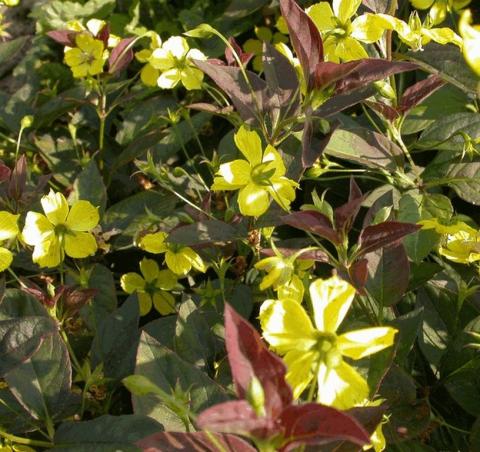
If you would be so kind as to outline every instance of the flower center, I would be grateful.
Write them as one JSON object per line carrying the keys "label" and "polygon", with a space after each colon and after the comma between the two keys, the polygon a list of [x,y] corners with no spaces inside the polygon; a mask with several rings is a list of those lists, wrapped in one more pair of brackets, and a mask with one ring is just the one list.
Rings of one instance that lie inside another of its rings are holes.
{"label": "flower center", "polygon": [[317,332],[316,335],[317,341],[315,347],[318,351],[320,355],[319,357],[320,361],[324,362],[328,368],[336,368],[341,364],[342,360],[342,356],[340,352],[337,347],[337,337],[334,333],[322,332]]}
{"label": "flower center", "polygon": [[253,168],[250,175],[252,180],[255,184],[263,186],[267,186],[271,184],[270,180],[272,176],[273,176],[275,172],[275,168],[272,167],[272,162],[270,161],[268,162],[260,163]]}

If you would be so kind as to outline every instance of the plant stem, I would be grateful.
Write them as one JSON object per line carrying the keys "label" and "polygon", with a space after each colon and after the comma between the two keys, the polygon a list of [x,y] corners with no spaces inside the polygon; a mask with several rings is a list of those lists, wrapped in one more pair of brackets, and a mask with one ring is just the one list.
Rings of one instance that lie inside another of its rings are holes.
{"label": "plant stem", "polygon": [[54,444],[50,442],[30,439],[10,434],[1,430],[0,431],[0,436],[6,439],[15,443],[20,444],[32,446],[36,446],[46,448],[50,448],[54,447]]}

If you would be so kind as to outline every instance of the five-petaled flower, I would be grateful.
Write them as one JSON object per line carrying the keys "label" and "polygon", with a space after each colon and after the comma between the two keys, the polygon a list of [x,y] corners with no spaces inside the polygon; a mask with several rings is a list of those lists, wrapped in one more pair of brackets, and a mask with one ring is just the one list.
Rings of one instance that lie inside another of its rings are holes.
{"label": "five-petaled flower", "polygon": [[178,36],[172,36],[159,48],[154,49],[151,56],[148,61],[150,65],[161,73],[157,80],[157,84],[160,88],[167,89],[171,89],[175,87],[180,83],[188,90],[200,89],[202,85],[204,75],[202,71],[195,67],[192,60],[205,60],[206,56],[199,50],[190,48],[185,38]]}
{"label": "five-petaled flower", "polygon": [[28,212],[25,221],[25,226],[22,232],[24,242],[34,247],[32,259],[42,267],[55,267],[63,261],[66,255],[73,258],[85,258],[95,254],[97,247],[96,239],[90,231],[96,227],[99,221],[98,209],[89,202],[84,200],[76,201],[70,208],[63,194],[56,193],[51,190],[49,194],[42,197],[41,202],[45,215],[33,211]]}
{"label": "five-petaled flower", "polygon": [[362,2],[359,0],[333,0],[333,10],[328,2],[320,2],[310,7],[306,11],[321,33],[323,38],[324,52],[326,61],[340,62],[368,58],[368,54],[360,42],[367,44],[377,42],[382,36],[385,30],[377,21],[375,14],[364,14],[352,20]]}
{"label": "five-petaled flower", "polygon": [[288,210],[291,202],[295,199],[295,187],[299,184],[285,177],[286,169],[281,156],[273,146],[268,145],[263,152],[261,139],[255,131],[248,131],[243,125],[234,136],[234,141],[246,160],[238,159],[221,165],[215,178],[211,189],[215,191],[239,190],[238,201],[240,212],[244,215],[257,217],[266,212],[269,206],[271,196],[283,209]]}
{"label": "five-petaled flower", "polygon": [[260,318],[263,336],[276,352],[283,356],[288,369],[287,380],[293,389],[297,399],[316,376],[317,380],[317,400],[321,403],[343,409],[347,409],[363,403],[369,396],[369,388],[367,382],[351,365],[346,362],[345,358],[357,360],[392,346],[396,330],[390,327],[379,327],[367,328],[341,334],[337,334],[337,330],[349,310],[355,295],[355,290],[351,285],[335,276],[327,280],[318,279],[311,284],[310,292],[316,329],[313,325],[307,313],[299,303],[290,299],[265,301],[261,307]]}
{"label": "five-petaled flower", "polygon": [[[14,239],[18,235],[19,231],[17,223],[19,215],[16,215],[6,211],[0,211],[0,242],[2,245],[4,241]],[[0,245],[0,272],[6,270],[11,264],[13,259],[13,255],[10,250]]]}
{"label": "five-petaled flower", "polygon": [[168,234],[164,232],[155,232],[157,233],[147,234],[140,239],[139,243],[139,247],[153,254],[158,254],[165,253],[165,262],[168,268],[174,273],[181,276],[187,275],[193,267],[194,268],[201,272],[206,272],[206,266],[201,257],[190,247],[168,242],[166,241]]}
{"label": "five-petaled flower", "polygon": [[82,78],[99,74],[103,72],[103,67],[107,57],[105,50],[103,41],[96,39],[88,32],[81,32],[75,36],[76,47],[72,48],[66,48],[65,53],[65,62],[70,67],[75,78]]}
{"label": "five-petaled flower", "polygon": [[170,314],[175,312],[175,299],[172,294],[167,292],[175,287],[177,283],[177,276],[171,270],[160,270],[158,264],[153,260],[145,258],[139,264],[140,270],[142,275],[132,272],[122,275],[120,282],[122,288],[127,294],[137,293],[140,309],[141,316],[148,314],[151,310],[153,306],[160,314],[165,315]]}

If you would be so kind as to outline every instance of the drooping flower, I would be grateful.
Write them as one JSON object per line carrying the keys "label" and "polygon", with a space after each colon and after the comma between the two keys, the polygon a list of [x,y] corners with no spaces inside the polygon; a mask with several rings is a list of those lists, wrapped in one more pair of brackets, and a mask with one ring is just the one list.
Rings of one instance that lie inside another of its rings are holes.
{"label": "drooping flower", "polygon": [[[2,245],[4,241],[14,239],[18,235],[19,229],[17,223],[19,215],[15,215],[9,212],[5,211],[0,211],[0,242]],[[11,251],[4,247],[0,245],[0,272],[5,271],[11,264],[13,260],[13,255]]]}
{"label": "drooping flower", "polygon": [[402,42],[409,46],[414,51],[421,51],[425,45],[432,41],[436,42],[442,45],[450,43],[454,44],[460,47],[462,46],[462,39],[451,29],[447,27],[437,28],[432,28],[432,24],[427,20],[424,24],[420,19],[417,12],[415,10],[410,16],[408,23],[395,17],[385,14],[376,14],[377,21],[383,29],[387,29],[394,30]]}
{"label": "drooping flower", "polygon": [[441,241],[438,250],[439,254],[454,262],[466,264],[475,262],[480,260],[480,232],[462,221],[449,225],[443,225],[438,220],[434,219],[423,220],[419,222],[423,229],[433,229],[438,233],[442,235]]}
{"label": "drooping flower", "polygon": [[153,52],[161,47],[162,43],[160,36],[156,33],[151,30],[148,34],[150,38],[150,49],[144,49],[136,53],[135,56],[138,61],[145,64],[142,69],[140,75],[142,81],[145,85],[153,87],[157,86],[157,81],[160,76],[160,71],[153,66],[150,62]]}
{"label": "drooping flower", "polygon": [[310,290],[316,329],[312,324],[308,315],[300,304],[290,299],[264,301],[260,311],[260,319],[264,337],[276,352],[283,356],[288,369],[287,380],[293,389],[297,399],[313,379],[317,379],[317,398],[320,403],[342,409],[347,409],[362,403],[370,395],[367,381],[344,359],[349,358],[355,360],[371,355],[392,345],[396,330],[390,327],[381,327],[367,328],[341,334],[336,332],[347,313],[355,296],[355,289],[348,283],[334,276],[327,280],[317,280],[311,284]]}
{"label": "drooping flower", "polygon": [[238,148],[246,159],[238,159],[221,165],[215,178],[211,189],[215,191],[239,190],[238,203],[240,211],[243,215],[252,216],[259,216],[266,212],[270,204],[270,198],[274,199],[283,209],[288,210],[291,202],[295,199],[295,189],[297,183],[285,177],[286,169],[280,154],[273,146],[268,145],[263,152],[261,139],[255,131],[248,131],[243,125],[234,136],[234,140]]}
{"label": "drooping flower", "polygon": [[459,30],[463,40],[463,54],[465,59],[473,71],[480,77],[480,25],[471,26],[472,18],[471,10],[465,10],[462,14],[459,24]]}
{"label": "drooping flower", "polygon": [[66,48],[65,53],[65,62],[70,67],[75,78],[83,78],[89,76],[93,76],[102,73],[104,64],[108,56],[108,52],[105,50],[103,41],[96,39],[89,33],[82,33],[77,34],[75,38],[76,47],[70,48]]}
{"label": "drooping flower", "polygon": [[201,272],[206,272],[206,266],[201,257],[190,247],[167,242],[168,233],[162,232],[155,232],[157,233],[147,234],[142,237],[139,243],[139,247],[153,254],[158,254],[165,253],[165,262],[168,268],[174,273],[181,276],[185,276],[191,271],[192,267]]}
{"label": "drooping flower", "polygon": [[328,2],[321,2],[314,5],[307,9],[306,12],[315,24],[321,33],[323,40],[325,60],[335,62],[350,61],[369,57],[361,43],[367,44],[377,42],[382,36],[385,30],[377,19],[375,14],[364,14],[352,20],[362,2],[359,0],[334,0],[332,5],[333,9]]}
{"label": "drooping flower", "polygon": [[160,270],[158,264],[153,260],[145,258],[139,264],[140,270],[142,275],[132,272],[122,275],[120,282],[122,289],[129,294],[136,292],[139,300],[140,312],[142,316],[148,314],[151,310],[153,306],[160,314],[165,315],[170,314],[175,312],[175,298],[168,291],[173,289],[177,283],[177,277],[171,270]]}
{"label": "drooping flower", "polygon": [[90,231],[96,227],[99,221],[98,209],[89,202],[84,200],[76,201],[70,208],[63,194],[56,193],[51,190],[49,194],[42,197],[40,201],[45,214],[28,211],[22,235],[24,242],[34,247],[32,259],[36,263],[43,267],[55,267],[63,261],[66,255],[73,258],[85,258],[95,254],[97,247],[96,239]]}
{"label": "drooping flower", "polygon": [[195,66],[192,60],[206,60],[206,56],[199,50],[190,48],[185,38],[178,36],[173,36],[163,43],[162,48],[157,48],[153,51],[149,61],[152,67],[160,71],[161,73],[157,80],[157,84],[160,88],[167,89],[172,89],[180,83],[188,90],[200,89],[202,85],[204,73]]}
{"label": "drooping flower", "polygon": [[429,9],[429,16],[432,22],[432,24],[436,25],[442,23],[446,18],[448,13],[450,13],[453,11],[458,12],[467,6],[472,0],[410,0],[413,7],[420,10],[424,10]]}

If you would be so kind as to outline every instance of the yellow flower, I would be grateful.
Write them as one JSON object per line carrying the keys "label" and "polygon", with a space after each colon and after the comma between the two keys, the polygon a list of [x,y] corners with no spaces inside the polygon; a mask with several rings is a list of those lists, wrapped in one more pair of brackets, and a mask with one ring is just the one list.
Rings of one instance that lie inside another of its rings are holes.
{"label": "yellow flower", "polygon": [[142,69],[140,74],[142,82],[146,85],[153,87],[157,86],[157,81],[160,76],[160,71],[153,66],[150,62],[153,52],[161,47],[162,43],[160,36],[156,33],[151,30],[148,34],[150,38],[150,49],[144,49],[136,53],[135,56],[138,61],[142,63],[146,63]]}
{"label": "yellow flower", "polygon": [[446,19],[447,13],[451,13],[453,11],[458,12],[469,4],[472,0],[410,0],[412,5],[417,9],[424,10],[430,8],[429,14],[432,24],[436,25],[442,22]]}
{"label": "yellow flower", "polygon": [[96,239],[90,231],[97,226],[99,219],[98,209],[89,202],[82,200],[76,201],[70,209],[64,195],[51,190],[49,194],[42,197],[41,202],[45,215],[35,212],[28,212],[25,221],[25,226],[22,232],[23,240],[29,245],[34,246],[32,260],[43,267],[54,267],[64,260],[65,254],[73,258],[84,258],[95,254],[97,247]]}
{"label": "yellow flower", "polygon": [[153,305],[160,314],[165,315],[170,314],[175,312],[175,298],[167,291],[173,289],[177,283],[177,277],[171,270],[160,270],[158,264],[153,260],[145,258],[139,264],[142,275],[133,272],[122,275],[120,282],[122,289],[129,294],[136,292],[139,300],[140,312],[142,316],[148,314],[151,310]]}
{"label": "yellow flower", "polygon": [[101,40],[95,39],[91,34],[84,32],[86,33],[80,33],[75,37],[76,47],[72,48],[66,48],[65,55],[65,62],[70,67],[75,78],[82,78],[99,74],[103,72],[103,67],[108,55],[104,48],[104,44]]}
{"label": "yellow flower", "polygon": [[357,60],[357,59],[368,58],[368,54],[360,43],[373,43],[378,41],[382,36],[384,31],[375,14],[364,14],[352,20],[362,2],[361,0],[333,0],[333,10],[329,3],[325,2],[321,2],[314,5],[307,9],[306,12],[315,24],[321,33],[323,40],[325,60],[335,62]]}
{"label": "yellow flower", "polygon": [[275,148],[269,144],[263,152],[260,136],[254,131],[248,131],[243,125],[234,136],[234,141],[246,160],[240,159],[221,165],[215,178],[211,189],[215,191],[239,190],[238,202],[240,211],[243,215],[252,216],[259,216],[266,212],[269,206],[271,196],[283,209],[288,210],[291,202],[295,199],[295,189],[297,183],[285,177],[286,169],[281,156]]}
{"label": "yellow flower", "polygon": [[461,221],[451,225],[443,225],[435,219],[424,220],[419,222],[423,229],[434,229],[437,233],[442,234],[441,242],[438,250],[439,254],[454,262],[466,264],[478,261],[480,260],[480,232],[465,223]]}
{"label": "yellow flower", "polygon": [[254,30],[255,34],[258,39],[248,39],[243,46],[243,50],[254,55],[252,65],[255,71],[259,72],[263,71],[263,63],[262,59],[263,51],[263,44],[268,43],[275,44],[288,42],[288,37],[281,32],[277,32],[273,33],[268,27],[259,27],[255,26]]}
{"label": "yellow flower", "polygon": [[160,71],[161,73],[157,80],[157,84],[160,88],[167,89],[172,89],[180,83],[188,90],[201,89],[204,73],[193,64],[192,60],[205,60],[206,56],[198,49],[190,49],[188,44],[185,38],[178,36],[172,36],[164,43],[161,48],[157,48],[153,51],[149,61],[152,67]]}
{"label": "yellow flower", "polygon": [[202,259],[192,248],[185,246],[166,242],[168,234],[164,232],[156,232],[158,233],[148,234],[140,239],[139,246],[146,251],[155,254],[165,253],[165,261],[168,268],[174,273],[181,276],[184,276],[189,273],[192,267],[201,272],[206,272],[206,266]]}
{"label": "yellow flower", "polygon": [[356,360],[368,356],[392,345],[396,330],[390,327],[378,327],[362,329],[338,335],[336,331],[346,315],[355,295],[355,289],[348,283],[335,276],[327,280],[315,280],[310,287],[310,292],[316,329],[306,312],[300,304],[290,299],[265,301],[260,310],[260,319],[263,335],[276,352],[283,356],[288,370],[286,377],[294,392],[294,397],[298,398],[316,376],[317,382],[317,396],[318,402],[341,409],[348,409],[361,403],[370,396],[367,381],[349,364],[345,361],[345,357]]}
{"label": "yellow flower", "polygon": [[376,14],[377,20],[384,29],[388,29],[396,31],[401,41],[408,45],[414,51],[421,51],[425,45],[432,41],[434,41],[442,45],[452,43],[460,47],[462,46],[462,39],[451,29],[446,27],[440,28],[431,28],[431,24],[427,22],[422,24],[417,12],[415,11],[410,16],[408,23],[387,14]]}
{"label": "yellow flower", "polygon": [[459,30],[463,40],[463,54],[465,59],[474,72],[480,77],[480,25],[476,25],[474,26],[470,25],[472,21],[472,16],[470,10],[466,10],[462,14],[459,25]]}
{"label": "yellow flower", "polygon": [[[0,244],[7,240],[14,239],[18,235],[19,231],[17,223],[19,215],[14,215],[9,212],[5,211],[0,211]],[[13,258],[13,254],[6,248],[0,245],[0,272],[4,271],[11,265]]]}
{"label": "yellow flower", "polygon": [[10,7],[17,6],[20,2],[20,0],[2,0],[1,2],[0,0],[0,5],[4,5],[8,7]]}

